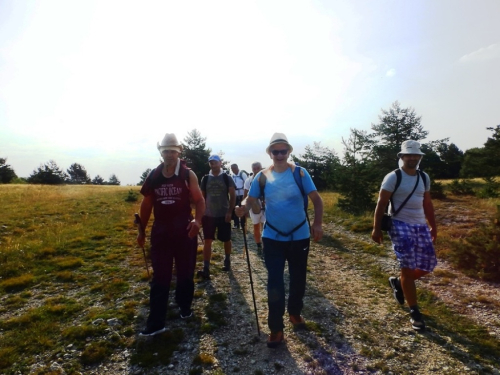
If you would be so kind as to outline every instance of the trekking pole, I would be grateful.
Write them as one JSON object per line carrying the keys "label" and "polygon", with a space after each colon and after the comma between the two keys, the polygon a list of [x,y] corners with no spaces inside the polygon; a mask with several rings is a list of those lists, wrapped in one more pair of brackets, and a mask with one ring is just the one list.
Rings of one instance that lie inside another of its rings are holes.
{"label": "trekking pole", "polygon": [[260,336],[260,331],[258,318],[256,302],[254,291],[252,275],[248,248],[246,236],[246,220],[244,216],[240,219],[242,220],[243,228],[243,233],[244,243],[249,274],[251,290],[252,294],[255,315],[257,327],[258,336]]}
{"label": "trekking pole", "polygon": [[[138,230],[142,233],[144,232],[145,234],[145,230],[142,225],[141,219],[138,213],[136,213],[134,214],[135,218],[134,223],[135,224],[138,226]],[[150,274],[148,265],[145,251],[144,246],[141,246],[145,262],[146,266],[147,274],[148,274],[148,278],[150,278]]]}

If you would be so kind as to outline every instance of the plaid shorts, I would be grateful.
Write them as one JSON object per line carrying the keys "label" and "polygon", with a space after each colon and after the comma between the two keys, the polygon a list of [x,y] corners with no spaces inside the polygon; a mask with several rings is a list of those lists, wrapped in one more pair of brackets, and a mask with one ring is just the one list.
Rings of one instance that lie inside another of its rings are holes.
{"label": "plaid shorts", "polygon": [[418,269],[429,272],[432,272],[437,263],[435,252],[431,237],[429,227],[425,224],[410,224],[397,220],[393,219],[392,228],[388,233],[393,245],[393,248],[401,268]]}

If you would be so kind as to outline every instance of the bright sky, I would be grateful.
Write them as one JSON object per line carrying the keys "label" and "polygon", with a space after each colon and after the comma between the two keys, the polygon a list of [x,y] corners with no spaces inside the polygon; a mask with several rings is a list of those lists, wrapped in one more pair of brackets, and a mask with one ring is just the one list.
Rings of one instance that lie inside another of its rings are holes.
{"label": "bright sky", "polygon": [[350,128],[370,131],[371,123],[377,123],[382,109],[388,109],[397,99],[403,108],[412,107],[422,119],[422,124],[429,133],[428,141],[447,137],[462,150],[482,146],[491,132],[485,129],[500,124],[499,90],[500,86],[500,0],[428,0],[414,1],[354,0],[212,1],[2,0],[0,4],[0,154],[20,177],[27,177],[39,166],[53,159],[64,171],[73,163],[83,164],[92,179],[98,174],[107,180],[113,173],[125,184],[136,184],[145,169],[157,166],[159,159],[156,143],[168,132],[174,132],[181,142],[191,130],[198,129],[214,152],[223,151],[226,159],[249,171],[254,160],[269,164],[265,148],[274,132],[285,132],[297,156],[316,141],[342,155],[341,138],[349,138]]}

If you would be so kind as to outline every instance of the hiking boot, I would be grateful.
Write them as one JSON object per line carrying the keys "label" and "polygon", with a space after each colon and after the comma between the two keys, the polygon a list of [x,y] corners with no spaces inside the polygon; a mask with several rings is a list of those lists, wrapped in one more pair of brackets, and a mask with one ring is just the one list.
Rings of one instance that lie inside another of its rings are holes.
{"label": "hiking boot", "polygon": [[225,259],[224,262],[224,264],[222,268],[223,271],[230,271],[231,269],[231,263],[230,259]]}
{"label": "hiking boot", "polygon": [[410,312],[411,319],[410,320],[413,329],[419,331],[425,331],[426,328],[424,320],[422,315],[418,309],[411,309]]}
{"label": "hiking boot", "polygon": [[389,277],[389,284],[393,291],[393,295],[396,301],[401,305],[403,305],[405,301],[404,294],[401,286],[400,279],[396,277]]}
{"label": "hiking boot", "polygon": [[139,336],[148,337],[154,336],[162,333],[166,331],[166,329],[163,325],[163,327],[156,327],[154,328],[150,327],[146,327],[146,329],[139,333]]}
{"label": "hiking boot", "polygon": [[271,332],[271,333],[268,338],[267,345],[268,348],[275,348],[284,341],[284,336],[283,331],[280,331],[276,332]]}
{"label": "hiking boot", "polygon": [[289,317],[289,319],[292,324],[294,329],[296,330],[305,328],[306,326],[304,318],[300,315],[294,315],[290,314]]}
{"label": "hiking boot", "polygon": [[204,279],[209,280],[210,278],[210,274],[209,269],[205,268],[204,268],[197,271],[197,276]]}
{"label": "hiking boot", "polygon": [[181,319],[187,319],[193,316],[192,310],[191,309],[187,309],[185,310],[181,310],[181,311],[180,315]]}

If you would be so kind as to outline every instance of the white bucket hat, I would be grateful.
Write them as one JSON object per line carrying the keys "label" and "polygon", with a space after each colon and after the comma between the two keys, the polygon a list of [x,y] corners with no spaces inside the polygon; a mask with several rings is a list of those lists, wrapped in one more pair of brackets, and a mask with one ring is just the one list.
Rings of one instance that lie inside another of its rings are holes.
{"label": "white bucket hat", "polygon": [[272,137],[268,147],[266,149],[266,154],[267,152],[270,156],[270,148],[272,145],[279,144],[285,144],[289,147],[289,152],[293,152],[293,148],[292,146],[288,141],[286,135],[283,133],[274,133]]}
{"label": "white bucket hat", "polygon": [[168,150],[172,150],[181,153],[183,149],[183,145],[178,142],[176,137],[175,134],[171,133],[167,133],[162,140],[161,143],[157,143],[157,147],[160,153],[160,155],[163,151]]}
{"label": "white bucket hat", "polygon": [[425,155],[420,149],[420,143],[416,141],[412,140],[407,140],[402,143],[401,147],[401,151],[397,154],[398,158],[405,154],[407,154]]}

